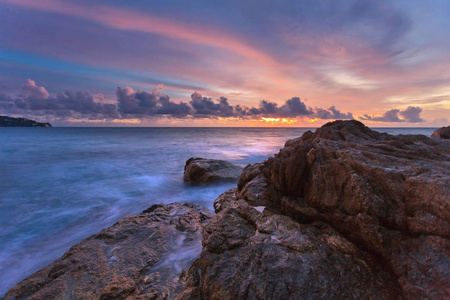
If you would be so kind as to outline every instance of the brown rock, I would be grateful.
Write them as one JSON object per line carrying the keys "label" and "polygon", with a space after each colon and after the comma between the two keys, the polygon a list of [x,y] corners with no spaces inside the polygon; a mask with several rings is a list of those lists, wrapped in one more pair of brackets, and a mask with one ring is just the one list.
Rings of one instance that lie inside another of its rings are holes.
{"label": "brown rock", "polygon": [[450,126],[446,126],[448,127],[443,127],[436,130],[432,133],[431,138],[440,139],[450,139]]}
{"label": "brown rock", "polygon": [[368,299],[401,299],[401,291],[395,283],[396,279],[375,257],[358,248],[322,221],[307,225],[300,224],[289,217],[274,213],[262,207],[253,207],[243,200],[229,199],[228,206],[212,219],[204,229],[202,256],[192,264],[188,272],[188,280],[184,291],[177,299]]}
{"label": "brown rock", "polygon": [[75,245],[59,259],[32,275],[15,286],[5,295],[5,299],[13,299],[26,298],[30,300],[35,299],[161,299],[172,298],[181,291],[184,283],[180,281],[179,276],[183,269],[188,267],[191,261],[199,255],[201,250],[201,230],[204,222],[210,218],[210,212],[198,205],[173,203],[168,205],[154,205],[140,214],[128,216],[109,227]]}
{"label": "brown rock", "polygon": [[237,190],[231,190],[221,195],[215,202],[216,215],[204,228],[202,255],[190,266],[186,287],[180,299],[446,299],[450,299],[450,150],[446,143],[437,142],[420,135],[407,135],[393,136],[373,131],[356,121],[334,121],[313,132],[307,132],[302,137],[288,141],[282,150],[264,163],[246,167],[239,180]]}
{"label": "brown rock", "polygon": [[190,184],[203,184],[210,183],[216,181],[237,181],[242,171],[242,167],[238,166],[226,161],[222,160],[218,160],[199,158],[190,158],[186,163],[184,170],[184,181]]}

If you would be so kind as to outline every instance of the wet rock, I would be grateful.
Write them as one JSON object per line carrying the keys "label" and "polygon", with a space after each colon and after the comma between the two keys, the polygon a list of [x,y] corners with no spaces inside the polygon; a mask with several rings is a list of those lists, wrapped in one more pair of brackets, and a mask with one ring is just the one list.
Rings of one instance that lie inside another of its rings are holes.
{"label": "wet rock", "polygon": [[173,203],[168,205],[154,205],[140,214],[128,216],[109,227],[75,245],[59,259],[32,275],[15,286],[5,295],[5,299],[15,299],[26,298],[30,300],[35,299],[169,299],[181,292],[184,282],[178,278],[182,270],[188,267],[191,261],[200,255],[201,248],[201,228],[210,217],[211,212],[198,205]]}
{"label": "wet rock", "polygon": [[421,135],[404,135],[394,136],[374,131],[356,121],[334,121],[313,132],[307,132],[302,137],[288,141],[279,153],[261,164],[245,167],[236,189],[222,194],[215,202],[216,215],[204,229],[202,254],[189,268],[186,287],[180,299],[446,299],[450,298],[450,150],[446,143],[435,141]]}
{"label": "wet rock", "polygon": [[431,138],[440,139],[450,139],[450,126],[446,126],[448,127],[443,127],[436,130],[432,133]]}
{"label": "wet rock", "polygon": [[243,168],[226,161],[222,160],[207,159],[201,158],[190,158],[186,163],[184,170],[184,181],[190,184],[205,184],[210,183],[216,181],[237,181],[241,173]]}

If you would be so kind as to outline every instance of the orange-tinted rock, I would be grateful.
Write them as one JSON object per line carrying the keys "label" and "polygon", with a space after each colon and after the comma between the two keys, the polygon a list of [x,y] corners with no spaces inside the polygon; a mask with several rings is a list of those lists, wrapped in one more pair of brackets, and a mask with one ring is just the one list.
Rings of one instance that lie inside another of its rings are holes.
{"label": "orange-tinted rock", "polygon": [[442,139],[450,139],[450,126],[446,126],[448,127],[443,127],[436,130],[432,133],[431,138]]}

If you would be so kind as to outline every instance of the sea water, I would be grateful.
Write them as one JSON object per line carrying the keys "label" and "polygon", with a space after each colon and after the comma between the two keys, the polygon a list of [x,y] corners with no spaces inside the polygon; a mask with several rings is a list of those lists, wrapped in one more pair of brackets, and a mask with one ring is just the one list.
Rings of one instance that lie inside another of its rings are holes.
{"label": "sea water", "polygon": [[[234,187],[236,183],[227,183],[202,187],[191,187],[183,184],[183,172],[185,161],[191,157],[201,157],[226,160],[242,166],[267,159],[282,148],[286,140],[301,136],[309,128],[0,128],[0,297],[16,283],[58,258],[74,244],[106,227],[110,226],[125,215],[138,213],[156,203],[191,202],[213,209],[213,202],[218,195],[230,188]],[[395,134],[423,134],[429,137],[434,128],[384,128],[377,131]]]}

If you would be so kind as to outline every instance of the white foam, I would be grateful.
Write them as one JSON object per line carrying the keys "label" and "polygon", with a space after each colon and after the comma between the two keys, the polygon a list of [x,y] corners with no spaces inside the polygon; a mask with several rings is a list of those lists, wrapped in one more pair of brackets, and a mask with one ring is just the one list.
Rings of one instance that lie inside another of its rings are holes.
{"label": "white foam", "polygon": [[258,211],[262,213],[264,211],[265,207],[266,206],[254,206],[253,208]]}

